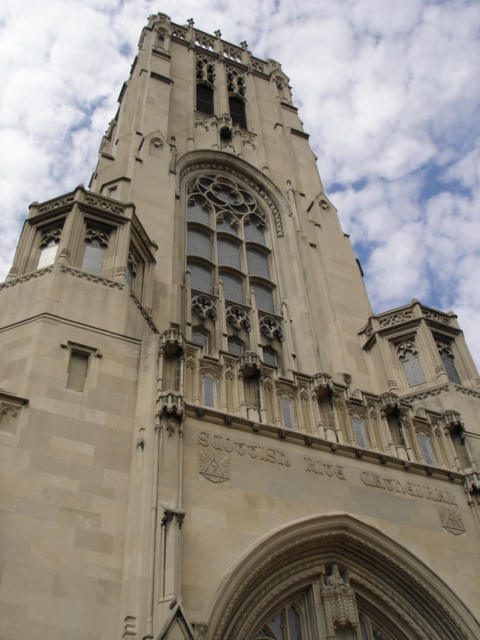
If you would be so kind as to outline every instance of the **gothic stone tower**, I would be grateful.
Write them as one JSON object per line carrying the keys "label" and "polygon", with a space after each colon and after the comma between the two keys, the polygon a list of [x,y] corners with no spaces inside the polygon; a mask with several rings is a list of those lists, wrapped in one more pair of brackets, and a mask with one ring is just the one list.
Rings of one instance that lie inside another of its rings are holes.
{"label": "gothic stone tower", "polygon": [[12,269],[0,289],[0,441],[2,483],[0,636],[6,640],[106,640],[131,639],[276,640],[471,640],[480,637],[480,527],[479,522],[480,382],[455,316],[414,302],[404,307],[373,316],[355,256],[323,187],[284,72],[276,61],[253,58],[245,43],[238,47],[195,29],[192,19],[185,28],[160,14],[151,16],[140,37],[139,52],[119,97],[120,107],[101,143],[99,162],[89,186],[30,207]]}

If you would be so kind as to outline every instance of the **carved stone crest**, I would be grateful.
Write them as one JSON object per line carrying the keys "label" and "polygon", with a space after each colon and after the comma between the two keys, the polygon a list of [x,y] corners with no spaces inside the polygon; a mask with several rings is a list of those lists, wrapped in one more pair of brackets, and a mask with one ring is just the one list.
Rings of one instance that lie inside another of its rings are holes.
{"label": "carved stone crest", "polygon": [[442,527],[449,532],[455,535],[459,535],[466,532],[466,530],[460,510],[457,508],[444,505],[437,505],[437,507]]}
{"label": "carved stone crest", "polygon": [[211,449],[199,451],[199,473],[208,480],[215,483],[227,482],[230,478],[230,468],[228,455],[221,455]]}

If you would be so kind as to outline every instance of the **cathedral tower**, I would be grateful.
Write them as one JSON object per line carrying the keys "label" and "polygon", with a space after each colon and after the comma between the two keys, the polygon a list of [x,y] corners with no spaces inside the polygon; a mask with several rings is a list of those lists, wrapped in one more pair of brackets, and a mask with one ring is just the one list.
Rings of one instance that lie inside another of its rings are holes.
{"label": "cathedral tower", "polygon": [[1,638],[185,640],[347,640],[468,639],[480,638],[480,472],[480,380],[454,313],[428,308],[418,301],[374,316],[351,244],[324,189],[286,77],[278,61],[255,59],[245,42],[237,46],[196,29],[192,19],[184,27],[157,13],[142,31],[138,54],[119,96],[119,108],[101,143],[98,163],[89,185],[30,207],[9,276],[0,286],[0,449],[2,460]]}

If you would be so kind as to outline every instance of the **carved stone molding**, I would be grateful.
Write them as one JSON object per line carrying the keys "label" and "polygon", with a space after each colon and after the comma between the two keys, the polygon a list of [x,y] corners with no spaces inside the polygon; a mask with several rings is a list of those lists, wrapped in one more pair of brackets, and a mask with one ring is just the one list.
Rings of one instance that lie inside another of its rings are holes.
{"label": "carved stone molding", "polygon": [[119,215],[124,215],[125,211],[125,207],[118,204],[118,202],[96,195],[94,196],[86,193],[85,198],[85,203],[98,209]]}
{"label": "carved stone molding", "polygon": [[244,173],[233,168],[227,164],[211,162],[197,162],[189,165],[180,173],[180,181],[182,181],[186,176],[194,171],[201,170],[211,172],[225,172],[244,182],[257,193],[260,198],[265,202],[271,211],[275,225],[277,237],[283,237],[284,235],[282,216],[276,205],[263,186],[252,178],[247,177]]}
{"label": "carved stone molding", "polygon": [[49,212],[55,209],[70,205],[74,202],[74,194],[66,196],[62,196],[51,201],[39,208],[37,214],[41,214]]}
{"label": "carved stone molding", "polygon": [[53,265],[50,265],[44,268],[2,283],[0,285],[0,291],[10,288],[17,285],[40,277],[47,274],[51,273],[53,270]]}
{"label": "carved stone molding", "polygon": [[259,324],[260,332],[270,340],[278,339],[279,341],[283,341],[284,336],[281,324],[277,319],[271,316],[261,316]]}
{"label": "carved stone molding", "polygon": [[231,305],[226,307],[226,322],[232,326],[237,330],[243,328],[248,331],[251,327],[251,325],[248,312],[244,309],[235,305]]}
{"label": "carved stone molding", "polygon": [[192,312],[204,320],[211,318],[214,322],[217,318],[217,314],[215,301],[211,298],[203,294],[196,296],[192,299]]}
{"label": "carved stone molding", "polygon": [[79,279],[83,279],[89,282],[100,284],[109,288],[117,289],[122,290],[125,288],[125,284],[112,280],[87,272],[75,269],[75,268],[64,265],[61,265],[61,273],[70,275],[75,277]]}

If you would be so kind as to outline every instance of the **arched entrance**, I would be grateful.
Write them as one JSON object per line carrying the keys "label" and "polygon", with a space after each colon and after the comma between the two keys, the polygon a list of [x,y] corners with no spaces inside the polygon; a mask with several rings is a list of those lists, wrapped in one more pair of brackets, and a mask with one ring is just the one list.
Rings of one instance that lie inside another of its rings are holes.
{"label": "arched entrance", "polygon": [[258,640],[262,638],[276,640],[423,640],[473,640],[480,636],[480,626],[450,588],[416,557],[375,528],[345,514],[308,517],[282,527],[261,539],[243,555],[224,580],[212,609],[207,637],[213,640]]}

